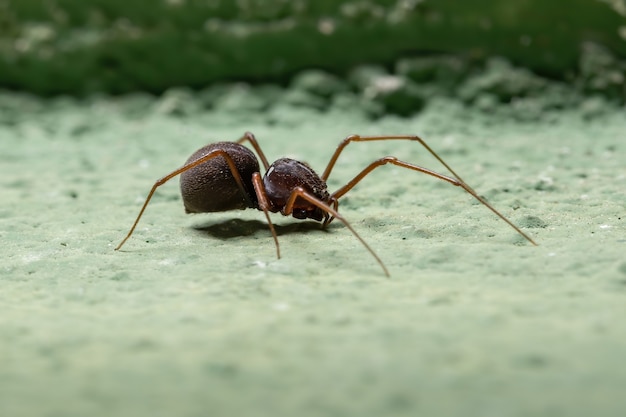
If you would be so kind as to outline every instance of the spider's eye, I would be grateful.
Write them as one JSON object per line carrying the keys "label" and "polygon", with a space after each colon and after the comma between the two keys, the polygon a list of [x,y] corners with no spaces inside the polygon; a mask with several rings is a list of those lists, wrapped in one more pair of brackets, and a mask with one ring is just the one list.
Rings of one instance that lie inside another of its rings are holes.
{"label": "spider's eye", "polygon": [[292,213],[292,215],[294,218],[301,219],[306,219],[307,217],[307,211],[303,209],[294,209]]}

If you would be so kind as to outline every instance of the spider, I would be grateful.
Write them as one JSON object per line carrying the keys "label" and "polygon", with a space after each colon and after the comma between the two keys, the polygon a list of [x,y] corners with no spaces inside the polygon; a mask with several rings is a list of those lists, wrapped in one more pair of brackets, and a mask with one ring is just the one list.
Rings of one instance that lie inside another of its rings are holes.
{"label": "spider", "polygon": [[[339,200],[375,169],[387,163],[426,174],[463,189],[503,220],[534,246],[536,242],[480,196],[422,139],[415,135],[373,136],[350,135],[339,144],[321,176],[304,163],[293,159],[281,158],[270,165],[253,134],[247,131],[237,142],[216,142],[203,147],[192,154],[183,166],[171,172],[154,183],[135,221],[126,236],[114,250],[119,250],[131,236],[157,188],[176,176],[180,174],[180,187],[186,213],[222,212],[231,210],[251,208],[263,211],[275,244],[277,255],[280,259],[280,248],[276,231],[269,216],[270,212],[301,219],[311,219],[322,222],[323,228],[336,219],[342,222],[362,244],[378,263],[386,276],[390,276],[388,269],[377,254],[338,211]],[[329,193],[326,182],[341,152],[352,142],[384,141],[386,140],[406,140],[418,142],[453,175],[449,176],[388,156],[373,161],[351,180],[333,193]],[[265,170],[265,176],[261,176],[259,163],[253,152],[242,144],[247,141],[254,148]]]}

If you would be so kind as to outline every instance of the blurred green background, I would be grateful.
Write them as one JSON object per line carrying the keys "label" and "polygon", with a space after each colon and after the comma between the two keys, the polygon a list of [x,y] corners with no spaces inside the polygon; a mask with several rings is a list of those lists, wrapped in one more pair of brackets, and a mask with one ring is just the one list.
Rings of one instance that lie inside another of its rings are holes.
{"label": "blurred green background", "polygon": [[[0,87],[29,91],[39,94],[82,94],[98,91],[121,93],[140,90],[159,93],[173,86],[204,87],[209,84],[229,80],[287,82],[297,71],[314,67],[343,76],[357,65],[377,63],[392,69],[400,58],[446,54],[460,56],[465,62],[480,63],[487,57],[496,55],[545,77],[570,81],[607,69],[623,74],[626,51],[626,6],[622,0],[517,0],[513,1],[479,0],[468,2],[449,0],[248,0],[244,1],[158,0],[60,0],[43,2],[38,0],[2,0],[0,4]],[[624,80],[614,74],[612,78],[594,81],[594,88],[624,98]]]}

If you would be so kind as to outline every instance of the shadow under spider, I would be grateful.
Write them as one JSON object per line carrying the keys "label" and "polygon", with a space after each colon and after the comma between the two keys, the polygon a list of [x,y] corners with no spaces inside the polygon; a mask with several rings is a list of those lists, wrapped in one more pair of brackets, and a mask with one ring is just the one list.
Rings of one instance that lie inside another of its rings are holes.
{"label": "shadow under spider", "polygon": [[[222,240],[253,235],[259,232],[266,232],[270,233],[267,223],[257,220],[228,219],[228,220],[217,222],[209,222],[190,226],[195,230]],[[335,225],[330,225],[326,228],[322,228],[320,223],[312,221],[307,221],[303,222],[297,222],[289,223],[284,225],[274,224],[278,236],[296,233],[305,234],[313,231],[318,232],[328,232],[328,228],[331,228]]]}

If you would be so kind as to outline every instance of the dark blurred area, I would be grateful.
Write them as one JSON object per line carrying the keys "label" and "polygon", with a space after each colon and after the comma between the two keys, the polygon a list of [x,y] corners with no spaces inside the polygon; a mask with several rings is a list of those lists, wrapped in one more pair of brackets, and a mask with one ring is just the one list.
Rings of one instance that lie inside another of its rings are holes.
{"label": "dark blurred area", "polygon": [[517,67],[525,68],[542,77],[569,82],[585,83],[585,87],[623,100],[626,62],[626,11],[621,1],[573,0],[566,2],[535,0],[458,2],[453,0],[388,0],[372,1],[336,0],[250,0],[246,1],[152,0],[57,0],[53,2],[34,0],[0,0],[0,88],[30,92],[40,95],[83,95],[96,92],[119,94],[137,91],[160,93],[174,86],[184,86],[197,89],[222,82],[242,81],[253,83],[269,82],[286,84],[304,69],[317,69],[344,79],[362,64],[375,65],[390,73],[404,75],[417,82],[440,78],[455,83],[476,68],[484,68],[491,57],[497,56]]}

